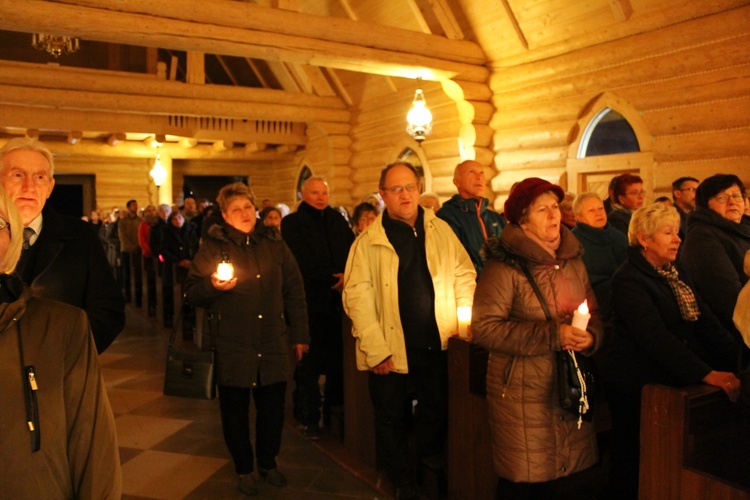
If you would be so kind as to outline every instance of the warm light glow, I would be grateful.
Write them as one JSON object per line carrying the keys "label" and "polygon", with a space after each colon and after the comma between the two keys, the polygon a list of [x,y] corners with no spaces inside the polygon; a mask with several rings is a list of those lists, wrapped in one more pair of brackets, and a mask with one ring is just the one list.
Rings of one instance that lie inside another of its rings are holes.
{"label": "warm light glow", "polygon": [[216,274],[217,279],[221,281],[227,281],[231,280],[234,276],[233,271],[233,265],[227,261],[223,261],[218,264]]}
{"label": "warm light glow", "polygon": [[579,305],[578,309],[577,309],[579,313],[584,314],[589,314],[589,309],[587,304],[587,300],[583,300],[585,301],[583,303]]}
{"label": "warm light glow", "polygon": [[426,105],[422,89],[418,88],[415,93],[413,104],[407,115],[407,123],[408,121],[407,131],[415,140],[421,143],[431,131],[432,127],[432,115]]}
{"label": "warm light glow", "polygon": [[71,54],[75,52],[79,49],[79,39],[75,37],[52,35],[39,33],[32,35],[32,46],[39,50],[45,51],[51,54],[56,58],[64,54]]}
{"label": "warm light glow", "polygon": [[150,174],[156,186],[159,187],[166,181],[167,174],[166,170],[162,164],[160,158],[160,154],[157,153],[153,168],[151,169]]}
{"label": "warm light glow", "polygon": [[468,337],[468,326],[470,325],[472,316],[472,308],[469,306],[458,306],[457,309],[458,329],[458,333],[459,337]]}

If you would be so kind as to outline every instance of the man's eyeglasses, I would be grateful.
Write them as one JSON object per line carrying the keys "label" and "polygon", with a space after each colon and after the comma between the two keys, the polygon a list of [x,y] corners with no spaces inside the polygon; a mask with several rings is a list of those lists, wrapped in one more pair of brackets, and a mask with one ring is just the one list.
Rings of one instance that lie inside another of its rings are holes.
{"label": "man's eyeglasses", "polygon": [[736,202],[740,204],[744,203],[744,196],[740,193],[735,193],[730,195],[728,194],[723,194],[715,196],[714,198],[718,203],[723,204],[727,203],[730,198]]}
{"label": "man's eyeglasses", "polygon": [[414,184],[408,184],[404,186],[383,187],[384,190],[389,192],[395,195],[401,194],[404,190],[410,193],[414,192],[418,189],[418,185]]}
{"label": "man's eyeglasses", "polygon": [[634,191],[630,191],[626,192],[626,195],[633,196],[645,196],[646,192],[645,190],[641,190],[637,191],[633,190]]}
{"label": "man's eyeglasses", "polygon": [[696,187],[689,187],[687,188],[681,188],[678,190],[682,191],[686,191],[694,193],[698,190],[697,189]]}

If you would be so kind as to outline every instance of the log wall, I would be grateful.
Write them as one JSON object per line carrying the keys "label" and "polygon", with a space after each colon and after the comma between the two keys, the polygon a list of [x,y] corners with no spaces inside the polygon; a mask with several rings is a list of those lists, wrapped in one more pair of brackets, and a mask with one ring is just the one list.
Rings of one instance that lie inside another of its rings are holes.
{"label": "log wall", "polygon": [[496,70],[490,80],[496,112],[489,124],[494,130],[495,165],[500,173],[492,185],[502,186],[496,206],[504,199],[511,183],[535,174],[566,181],[570,144],[577,139],[575,124],[588,104],[604,93],[616,95],[638,111],[648,132],[652,136],[654,163],[652,172],[644,172],[654,187],[654,197],[671,192],[670,182],[681,176],[690,175],[701,179],[718,172],[737,173],[745,182],[750,181],[750,51],[750,7],[746,6],[720,13],[537,62]]}

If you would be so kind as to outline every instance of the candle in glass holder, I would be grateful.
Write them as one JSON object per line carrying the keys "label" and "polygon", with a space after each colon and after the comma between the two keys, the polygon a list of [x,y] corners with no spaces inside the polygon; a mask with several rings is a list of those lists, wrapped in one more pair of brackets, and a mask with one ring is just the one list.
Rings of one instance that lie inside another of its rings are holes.
{"label": "candle in glass holder", "polygon": [[572,321],[571,325],[575,327],[585,331],[587,327],[589,321],[591,317],[587,303],[587,300],[585,300],[574,312]]}
{"label": "candle in glass holder", "polygon": [[459,337],[464,338],[468,338],[469,334],[468,329],[471,322],[472,310],[471,306],[457,306],[458,329],[458,333]]}
{"label": "candle in glass holder", "polygon": [[234,275],[233,272],[233,267],[231,263],[227,261],[220,261],[217,267],[216,274],[217,279],[221,281],[228,281],[232,279]]}

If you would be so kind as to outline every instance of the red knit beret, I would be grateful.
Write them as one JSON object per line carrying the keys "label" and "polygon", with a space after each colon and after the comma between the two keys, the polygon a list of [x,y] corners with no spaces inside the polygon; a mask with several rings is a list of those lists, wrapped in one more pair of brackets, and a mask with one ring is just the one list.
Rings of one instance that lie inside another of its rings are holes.
{"label": "red knit beret", "polygon": [[557,197],[558,202],[564,198],[565,194],[563,189],[559,186],[540,178],[533,177],[525,179],[516,185],[509,197],[506,201],[504,207],[504,215],[507,221],[513,223],[517,223],[525,209],[531,205],[537,197],[546,192],[551,192]]}

